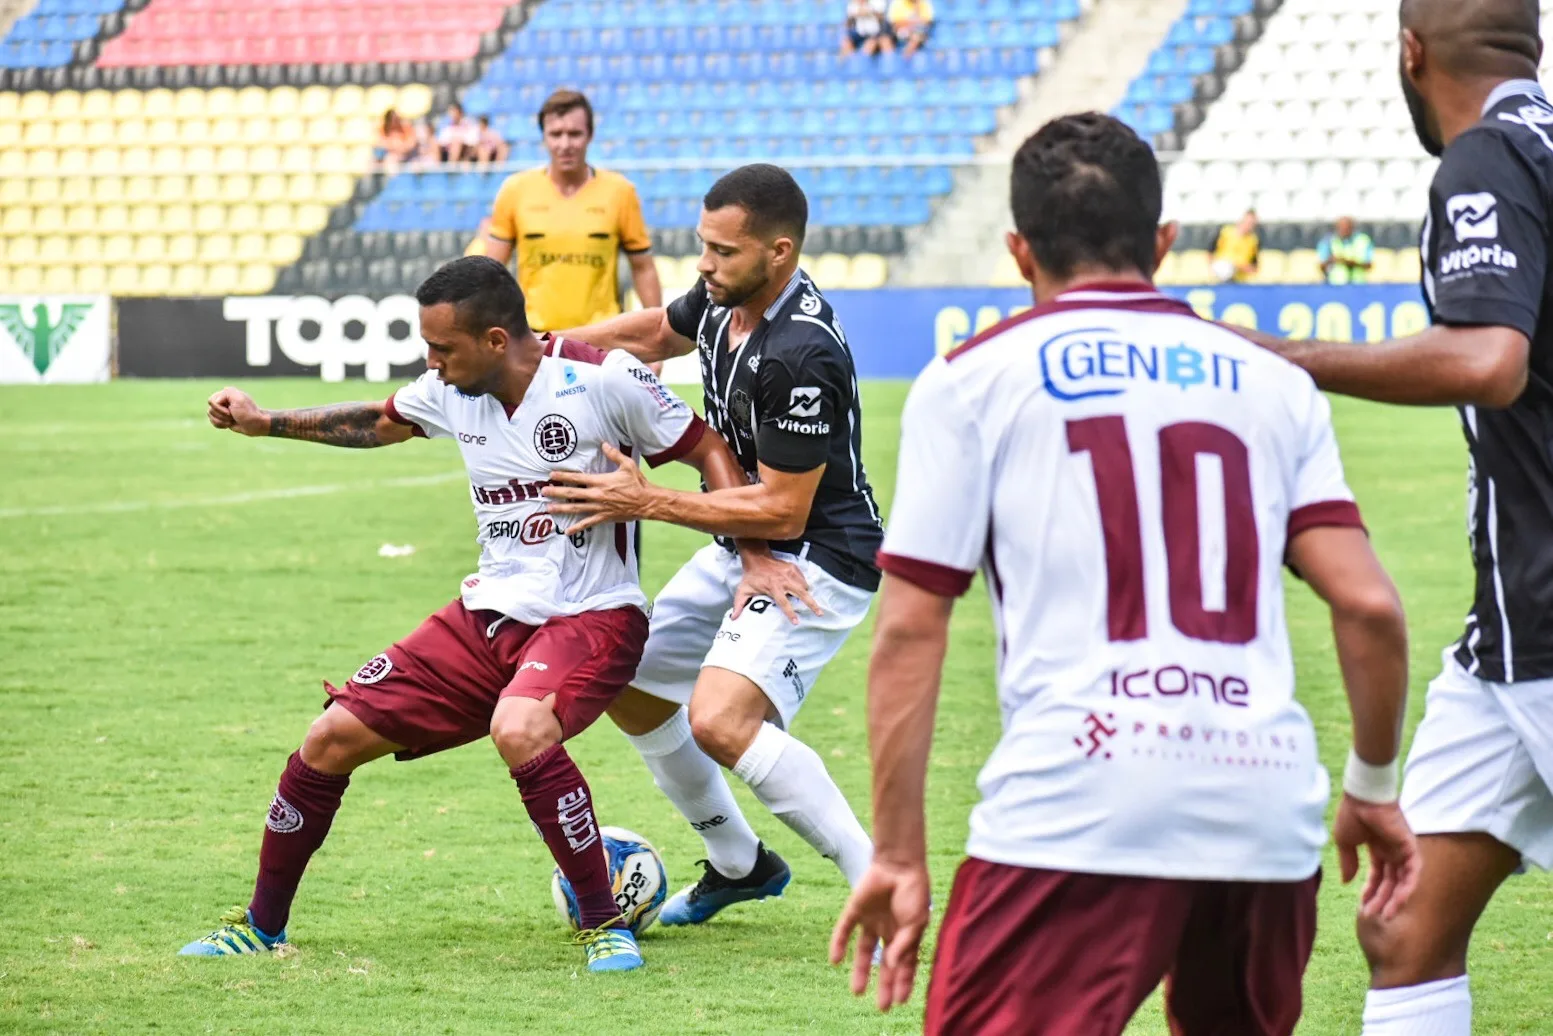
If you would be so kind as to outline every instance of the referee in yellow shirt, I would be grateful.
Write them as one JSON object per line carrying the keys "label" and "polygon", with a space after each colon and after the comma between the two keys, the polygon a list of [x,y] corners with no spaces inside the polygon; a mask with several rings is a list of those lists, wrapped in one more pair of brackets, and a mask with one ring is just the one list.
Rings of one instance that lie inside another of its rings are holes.
{"label": "referee in yellow shirt", "polygon": [[651,243],[635,187],[622,175],[590,167],[586,151],[593,135],[594,117],[588,98],[575,90],[558,90],[545,101],[537,116],[550,164],[510,176],[499,190],[483,235],[484,254],[506,264],[517,248],[517,277],[526,299],[529,325],[537,331],[559,330],[593,323],[621,313],[617,255],[623,251],[629,259],[635,290],[644,308],[662,305],[662,289],[651,253]]}

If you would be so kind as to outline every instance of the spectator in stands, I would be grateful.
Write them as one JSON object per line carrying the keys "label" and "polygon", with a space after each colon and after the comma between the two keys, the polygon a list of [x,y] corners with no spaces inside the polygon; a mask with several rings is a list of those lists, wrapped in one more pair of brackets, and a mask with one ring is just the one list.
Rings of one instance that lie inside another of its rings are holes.
{"label": "spectator in stands", "polygon": [[537,119],[549,165],[508,176],[497,194],[484,236],[484,254],[504,264],[517,254],[517,277],[526,299],[528,322],[536,332],[568,329],[594,323],[622,312],[618,272],[620,255],[626,256],[638,298],[646,309],[662,305],[662,288],[651,252],[651,241],[635,186],[618,172],[596,169],[588,163],[587,150],[594,133],[593,111],[585,94],[565,89],[554,92],[540,108]]}
{"label": "spectator in stands", "polygon": [[1337,220],[1333,233],[1326,235],[1317,243],[1317,256],[1327,283],[1332,285],[1367,284],[1374,257],[1374,244],[1367,234],[1357,231],[1352,217],[1344,216]]}
{"label": "spectator in stands", "polygon": [[932,31],[935,15],[931,0],[893,0],[890,6],[888,19],[895,42],[903,48],[903,56],[910,57],[927,43]]}
{"label": "spectator in stands", "polygon": [[505,140],[491,125],[489,115],[481,115],[478,120],[478,133],[474,158],[478,164],[502,163],[506,160],[509,148]]}
{"label": "spectator in stands", "polygon": [[442,161],[457,162],[473,160],[478,146],[480,130],[478,124],[470,118],[458,102],[453,102],[448,109],[448,114],[437,136]]}
{"label": "spectator in stands", "polygon": [[426,115],[415,127],[415,149],[412,159],[414,164],[418,166],[438,165],[442,156],[435,123],[431,115]]}
{"label": "spectator in stands", "polygon": [[841,52],[844,56],[859,52],[869,56],[882,52],[891,52],[894,48],[894,41],[888,29],[886,17],[887,0],[848,0]]}
{"label": "spectator in stands", "polygon": [[1212,256],[1212,269],[1221,282],[1249,282],[1257,274],[1260,250],[1256,210],[1248,209],[1237,224],[1226,225],[1221,229]]}
{"label": "spectator in stands", "polygon": [[374,150],[374,159],[390,172],[404,162],[410,159],[417,149],[416,133],[412,125],[397,113],[396,109],[390,108],[385,112]]}

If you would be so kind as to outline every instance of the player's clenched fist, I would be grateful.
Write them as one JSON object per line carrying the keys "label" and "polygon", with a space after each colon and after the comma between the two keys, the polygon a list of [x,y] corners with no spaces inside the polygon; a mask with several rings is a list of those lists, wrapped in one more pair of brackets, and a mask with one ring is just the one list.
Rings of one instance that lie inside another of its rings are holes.
{"label": "player's clenched fist", "polygon": [[213,426],[233,430],[248,436],[264,436],[270,433],[270,416],[258,407],[249,395],[234,387],[226,387],[212,395],[208,401],[208,417]]}

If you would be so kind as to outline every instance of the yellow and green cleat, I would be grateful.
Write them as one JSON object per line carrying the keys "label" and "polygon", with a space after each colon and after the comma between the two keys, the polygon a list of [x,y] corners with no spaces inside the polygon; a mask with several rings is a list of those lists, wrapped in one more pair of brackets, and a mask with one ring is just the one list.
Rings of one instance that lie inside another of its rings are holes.
{"label": "yellow and green cleat", "polygon": [[623,914],[596,928],[579,931],[573,937],[573,942],[585,947],[588,970],[593,972],[626,971],[642,967],[644,963],[634,936],[628,929],[611,927],[624,922]]}
{"label": "yellow and green cleat", "polygon": [[194,956],[220,956],[250,954],[269,952],[287,941],[284,929],[276,936],[267,935],[254,925],[250,914],[243,907],[235,907],[220,916],[223,926],[205,937],[187,944],[179,951],[179,955]]}

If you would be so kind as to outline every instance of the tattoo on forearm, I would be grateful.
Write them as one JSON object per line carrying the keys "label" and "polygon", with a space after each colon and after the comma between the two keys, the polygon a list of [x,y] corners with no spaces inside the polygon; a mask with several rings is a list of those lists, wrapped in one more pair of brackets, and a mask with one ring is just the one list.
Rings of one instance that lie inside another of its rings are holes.
{"label": "tattoo on forearm", "polygon": [[344,403],[321,407],[271,412],[270,436],[317,442],[347,448],[369,448],[384,445],[374,429],[381,415],[377,404],[359,403]]}

